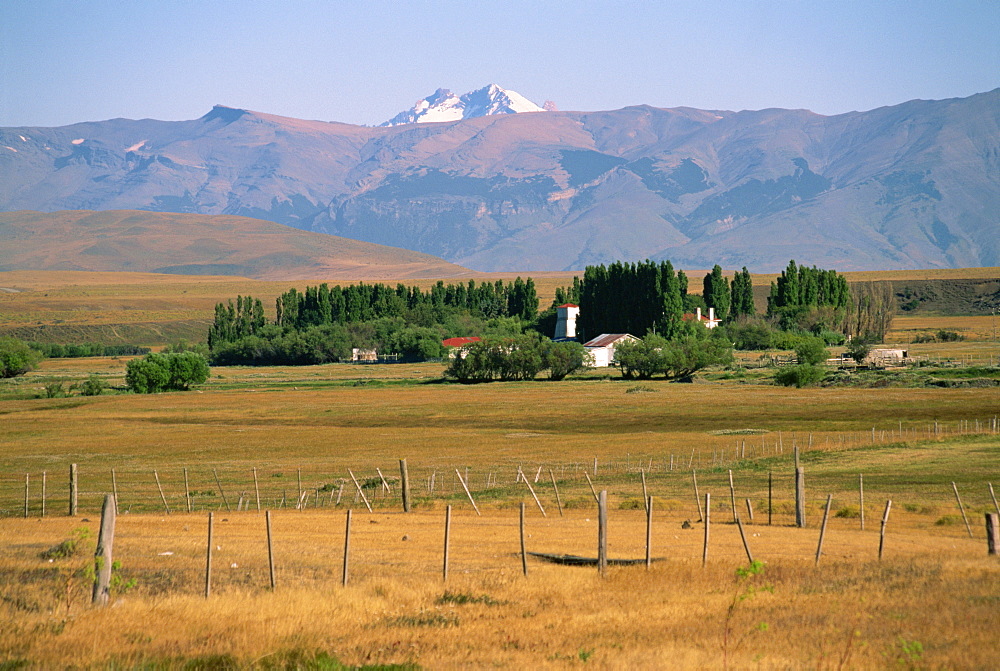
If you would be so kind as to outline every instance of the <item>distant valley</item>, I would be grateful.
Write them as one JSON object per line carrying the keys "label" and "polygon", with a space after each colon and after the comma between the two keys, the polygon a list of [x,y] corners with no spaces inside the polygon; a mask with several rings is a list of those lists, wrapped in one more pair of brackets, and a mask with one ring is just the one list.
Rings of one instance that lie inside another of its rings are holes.
{"label": "distant valley", "polygon": [[[447,121],[375,127],[293,119],[219,106],[197,120],[175,122],[118,119],[53,128],[0,128],[0,210],[131,210],[254,217],[309,231],[423,252],[478,271],[576,270],[597,262],[668,258],[684,268],[749,267],[753,272],[775,272],[790,260],[843,270],[1000,266],[1000,91],[958,99],[914,102],[828,117],[801,110],[720,111],[640,106],[601,112],[517,111]],[[465,114],[465,109],[491,109],[494,102],[438,92],[444,114]],[[423,100],[414,110],[427,111],[433,105]],[[182,218],[164,225],[186,226]],[[473,93],[494,95],[491,87]]]}

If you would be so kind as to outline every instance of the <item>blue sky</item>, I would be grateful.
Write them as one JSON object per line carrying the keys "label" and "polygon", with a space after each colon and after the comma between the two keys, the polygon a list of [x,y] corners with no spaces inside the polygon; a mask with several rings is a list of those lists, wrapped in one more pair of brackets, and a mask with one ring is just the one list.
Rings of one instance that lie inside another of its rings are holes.
{"label": "blue sky", "polygon": [[827,115],[921,99],[962,97],[1000,87],[1000,3],[995,0],[904,1],[712,1],[606,2],[546,0],[398,2],[219,0],[0,0],[0,126],[53,126],[118,117],[174,120],[198,118],[216,103],[294,117],[366,124],[381,122],[441,87],[461,93],[495,82],[540,103],[553,99],[562,110],[603,110],[638,104],[716,109],[807,108]]}

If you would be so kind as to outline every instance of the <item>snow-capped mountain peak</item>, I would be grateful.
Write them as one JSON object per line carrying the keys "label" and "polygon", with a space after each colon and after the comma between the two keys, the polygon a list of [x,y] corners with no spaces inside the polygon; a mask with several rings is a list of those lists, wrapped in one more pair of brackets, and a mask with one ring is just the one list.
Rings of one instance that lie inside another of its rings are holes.
{"label": "snow-capped mountain peak", "polygon": [[439,89],[426,98],[419,101],[409,110],[402,112],[379,126],[393,126],[414,123],[445,122],[497,114],[511,114],[527,112],[540,112],[544,109],[516,92],[503,89],[494,83],[483,88],[458,96],[446,89]]}

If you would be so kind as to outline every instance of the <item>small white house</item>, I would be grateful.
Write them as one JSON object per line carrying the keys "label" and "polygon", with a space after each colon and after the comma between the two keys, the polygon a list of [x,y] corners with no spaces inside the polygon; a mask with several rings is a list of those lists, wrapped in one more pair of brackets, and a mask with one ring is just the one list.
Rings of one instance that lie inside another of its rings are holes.
{"label": "small white house", "polygon": [[629,334],[601,334],[601,335],[585,343],[584,346],[593,358],[593,367],[606,367],[610,366],[614,359],[614,355],[615,347],[620,343],[626,341],[635,341],[639,339]]}
{"label": "small white house", "polygon": [[374,362],[378,360],[377,350],[375,349],[352,348],[352,361],[355,362],[361,361],[366,362]]}
{"label": "small white house", "polygon": [[554,340],[571,339],[576,338],[576,320],[580,311],[579,305],[568,303],[557,307],[557,321],[554,336]]}
{"label": "small white house", "polygon": [[714,307],[708,308],[708,316],[703,315],[700,307],[697,307],[695,313],[686,313],[682,315],[682,321],[697,321],[704,325],[706,328],[713,329],[721,324],[721,320],[715,317]]}

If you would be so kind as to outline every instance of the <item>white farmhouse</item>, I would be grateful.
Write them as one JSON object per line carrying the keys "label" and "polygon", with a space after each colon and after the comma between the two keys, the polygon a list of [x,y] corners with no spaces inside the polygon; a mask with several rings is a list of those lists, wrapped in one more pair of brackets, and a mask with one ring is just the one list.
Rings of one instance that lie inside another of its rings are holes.
{"label": "white farmhouse", "polygon": [[585,343],[584,346],[593,358],[593,367],[609,367],[614,359],[614,351],[617,344],[626,341],[635,341],[639,339],[629,334],[601,334],[601,335]]}
{"label": "white farmhouse", "polygon": [[713,329],[721,324],[721,320],[716,317],[714,307],[708,308],[708,316],[703,315],[700,307],[697,307],[695,313],[686,313],[682,315],[682,321],[694,321],[699,322],[707,328]]}

